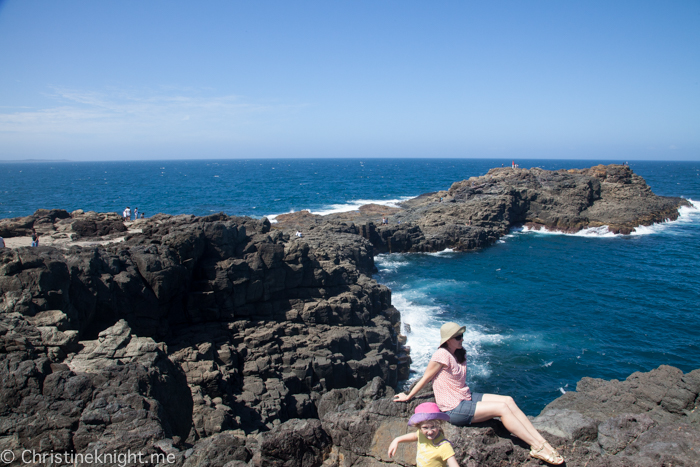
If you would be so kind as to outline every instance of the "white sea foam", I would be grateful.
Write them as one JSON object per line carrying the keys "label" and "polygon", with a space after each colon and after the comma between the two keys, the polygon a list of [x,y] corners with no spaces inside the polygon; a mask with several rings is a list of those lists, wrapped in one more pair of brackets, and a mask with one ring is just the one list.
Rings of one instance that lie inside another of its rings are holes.
{"label": "white sea foam", "polygon": [[398,208],[398,204],[409,199],[413,198],[413,196],[408,196],[397,199],[387,200],[365,200],[361,199],[357,200],[351,200],[343,204],[333,204],[316,211],[310,211],[313,213],[311,214],[324,215],[358,210],[361,206],[369,204],[375,204],[384,206]]}
{"label": "white sea foam", "polygon": [[[408,253],[413,256],[419,255],[434,256],[446,256],[455,253],[455,249],[447,248],[437,252],[420,252]],[[392,253],[390,254],[385,254],[379,255],[374,258],[386,257],[397,257],[405,255],[401,253]]]}
{"label": "white sea foam", "polygon": [[439,306],[421,305],[406,298],[405,294],[394,292],[392,296],[392,304],[401,312],[402,324],[402,331],[407,337],[407,345],[411,348],[412,369],[420,374],[425,370],[432,354],[436,349],[439,342],[440,327],[443,323],[437,317],[442,311]]}
{"label": "white sea foam", "polygon": [[638,226],[630,235],[644,235],[655,234],[673,229],[677,225],[697,222],[700,217],[700,202],[693,201],[692,199],[687,199],[692,205],[692,207],[683,206],[678,209],[679,217],[674,221],[667,220],[666,222],[653,224],[650,226]]}
{"label": "white sea foam", "polygon": [[634,229],[629,235],[635,236],[648,235],[658,233],[668,229],[670,223],[665,223],[661,224],[657,223],[650,226],[639,226]]}
{"label": "white sea foam", "polygon": [[[399,207],[398,204],[404,201],[414,198],[413,196],[406,196],[398,199],[384,200],[365,200],[361,199],[357,200],[351,200],[343,204],[332,204],[328,206],[325,206],[316,211],[312,211],[309,209],[302,209],[316,215],[325,215],[345,212],[356,211],[363,205],[372,204],[380,205],[395,208]],[[293,209],[286,213],[271,214],[266,216],[271,223],[275,223],[277,222],[276,218],[282,214],[289,214],[297,211]],[[382,219],[378,219],[379,222]]]}
{"label": "white sea foam", "polygon": [[[413,291],[408,293],[402,292],[392,294],[392,304],[401,312],[403,327],[402,331],[407,337],[407,344],[410,348],[412,361],[411,369],[414,373],[411,378],[411,382],[420,378],[427,367],[431,357],[436,350],[439,343],[440,329],[445,320],[441,318],[443,311],[439,306],[426,305],[420,304],[408,297],[413,296],[421,296],[420,292]],[[463,346],[467,352],[470,379],[476,376],[487,378],[491,373],[490,364],[482,348],[484,344],[500,343],[503,339],[501,335],[484,333],[479,326],[467,324],[467,328],[464,334]]]}
{"label": "white sea foam", "polygon": [[278,222],[276,218],[280,215],[287,214],[291,214],[295,212],[296,212],[293,208],[292,210],[285,213],[279,214],[266,215],[267,219],[272,223],[276,223]]}
{"label": "white sea foam", "polygon": [[689,198],[687,199],[692,205],[692,207],[688,207],[684,206],[679,209],[679,217],[676,222],[691,222],[697,219],[700,214],[700,201],[694,201]]}
{"label": "white sea foam", "polygon": [[531,232],[546,235],[558,235],[584,237],[594,237],[598,238],[603,237],[615,237],[621,234],[616,234],[610,231],[607,226],[595,227],[583,229],[575,233],[568,233],[560,231],[545,229],[547,228],[536,229],[525,226],[524,227],[517,229],[522,232]]}
{"label": "white sea foam", "polygon": [[524,230],[520,227],[516,227],[516,228],[511,229],[511,231],[498,239],[497,244],[504,244],[506,243],[508,239],[513,238],[518,234],[522,232]]}
{"label": "white sea foam", "polygon": [[394,270],[398,269],[400,267],[405,266],[410,263],[403,258],[405,258],[403,254],[380,254],[375,257],[375,265],[381,270],[385,270],[389,269]]}
{"label": "white sea foam", "polygon": [[[655,234],[674,228],[677,224],[696,222],[700,214],[700,203],[689,199],[688,200],[693,206],[689,207],[684,206],[679,208],[679,216],[674,222],[668,219],[661,223],[656,223],[649,226],[638,226],[629,234],[635,236]],[[616,234],[610,231],[607,226],[583,229],[575,233],[569,233],[553,230],[543,229],[533,229],[526,226],[512,229],[511,232],[532,232],[544,235],[556,235],[573,236],[594,238],[611,237],[623,237],[623,234]]]}
{"label": "white sea foam", "polygon": [[447,248],[438,252],[426,253],[427,255],[436,256],[442,256],[454,253],[454,250],[449,248]]}

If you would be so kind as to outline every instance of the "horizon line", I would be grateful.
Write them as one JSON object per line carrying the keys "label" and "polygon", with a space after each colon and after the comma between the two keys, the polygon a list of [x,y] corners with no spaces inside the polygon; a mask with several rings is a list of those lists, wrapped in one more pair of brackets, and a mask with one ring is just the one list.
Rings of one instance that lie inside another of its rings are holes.
{"label": "horizon line", "polygon": [[[392,156],[364,157],[356,156],[330,157],[291,157],[279,156],[277,157],[252,157],[248,158],[242,157],[216,158],[185,158],[167,159],[163,158],[145,159],[96,159],[84,160],[62,159],[37,159],[33,158],[25,159],[0,159],[0,164],[7,163],[75,163],[116,162],[183,162],[216,161],[295,160],[367,160],[402,159],[422,160],[486,160],[537,161],[541,160],[550,161],[620,161],[624,158],[593,158],[572,158],[538,157],[530,158],[498,157],[448,157]],[[700,159],[643,159],[627,158],[623,161],[646,162],[700,162]]]}

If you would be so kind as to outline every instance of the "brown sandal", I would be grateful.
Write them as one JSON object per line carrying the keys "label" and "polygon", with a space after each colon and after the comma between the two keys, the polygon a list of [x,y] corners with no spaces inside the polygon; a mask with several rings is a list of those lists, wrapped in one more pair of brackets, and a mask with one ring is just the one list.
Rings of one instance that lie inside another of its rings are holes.
{"label": "brown sandal", "polygon": [[531,447],[530,456],[534,458],[542,460],[550,464],[559,465],[564,463],[564,459],[548,442],[544,442],[540,448]]}

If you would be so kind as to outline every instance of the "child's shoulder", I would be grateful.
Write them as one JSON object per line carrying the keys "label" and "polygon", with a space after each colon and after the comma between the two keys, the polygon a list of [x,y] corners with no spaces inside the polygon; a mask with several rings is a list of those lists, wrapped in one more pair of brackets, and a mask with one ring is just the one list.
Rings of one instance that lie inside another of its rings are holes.
{"label": "child's shoulder", "polygon": [[441,434],[437,436],[433,442],[436,447],[439,447],[445,444],[453,444],[445,437],[444,433],[439,433]]}
{"label": "child's shoulder", "polygon": [[418,443],[425,443],[433,446],[437,448],[443,445],[447,444],[452,445],[452,444],[445,436],[444,432],[442,432],[438,435],[432,440],[428,439],[419,429],[418,433]]}

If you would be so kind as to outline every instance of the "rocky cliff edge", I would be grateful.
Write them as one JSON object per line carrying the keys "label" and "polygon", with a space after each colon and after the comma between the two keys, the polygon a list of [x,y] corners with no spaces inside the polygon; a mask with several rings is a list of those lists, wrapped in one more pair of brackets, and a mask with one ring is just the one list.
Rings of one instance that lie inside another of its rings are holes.
{"label": "rocky cliff edge", "polygon": [[[548,172],[538,170],[494,169],[486,175],[454,184],[448,191],[424,195],[391,212],[388,225],[370,221],[386,208],[367,206],[358,212],[319,218],[306,213],[290,217],[273,226],[267,221],[216,215],[205,217],[160,215],[126,224],[115,214],[39,210],[31,217],[0,220],[0,233],[10,241],[37,229],[43,246],[0,249],[0,449],[10,465],[61,465],[60,459],[35,458],[34,454],[139,453],[153,465],[204,466],[358,466],[415,465],[411,447],[404,447],[394,461],[385,456],[390,439],[407,431],[406,422],[416,404],[432,399],[429,388],[409,405],[391,402],[396,382],[406,378],[410,361],[403,348],[398,311],[391,306],[390,290],[371,279],[374,254],[380,251],[422,251],[450,247],[465,249],[485,246],[517,223],[565,230],[605,225],[620,232],[675,217],[684,200],[657,197],[626,166],[606,166],[583,170]],[[665,366],[648,373],[636,373],[624,381],[581,380],[575,393],[568,393],[548,405],[533,422],[566,457],[569,465],[595,466],[650,465],[698,465],[698,370],[687,374]],[[539,465],[527,457],[527,448],[495,422],[466,428],[446,427],[461,465]],[[73,465],[115,465],[114,459],[93,462],[71,459]],[[295,238],[293,228],[304,228],[304,237]]]}
{"label": "rocky cliff edge", "polygon": [[604,228],[614,233],[629,234],[637,227],[677,219],[679,206],[692,206],[688,201],[680,198],[656,196],[644,180],[625,165],[600,165],[591,168],[550,171],[537,168],[528,169],[494,168],[485,175],[454,183],[448,190],[425,194],[404,202],[397,208],[374,205],[363,206],[357,211],[321,216],[313,215],[305,211],[277,216],[279,227],[299,229],[305,233],[353,230],[371,241],[376,253],[393,252],[432,252],[450,248],[460,252],[480,248],[492,244],[516,226],[573,233],[588,228]]}

